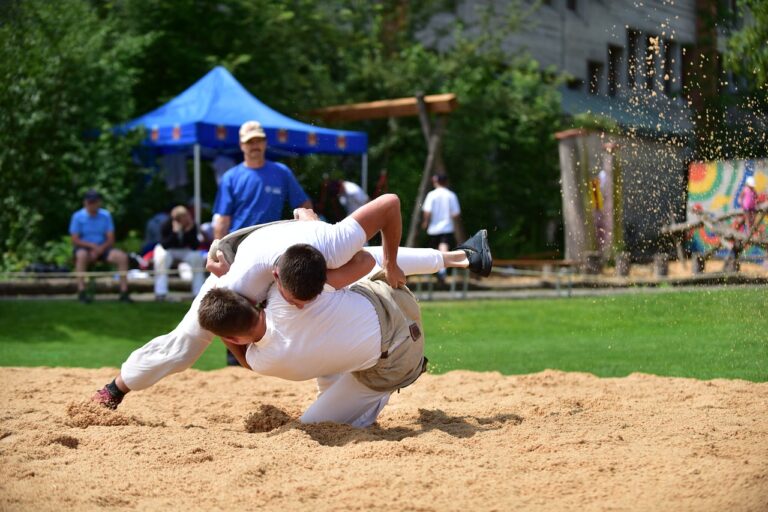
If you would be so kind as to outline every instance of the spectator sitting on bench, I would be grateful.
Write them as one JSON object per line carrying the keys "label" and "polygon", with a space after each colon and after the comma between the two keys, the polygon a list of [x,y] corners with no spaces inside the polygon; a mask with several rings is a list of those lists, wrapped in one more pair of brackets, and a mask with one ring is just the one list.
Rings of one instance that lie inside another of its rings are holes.
{"label": "spectator sitting on bench", "polygon": [[193,268],[192,281],[192,294],[197,295],[205,279],[204,267],[206,260],[206,253],[199,250],[200,240],[197,227],[186,207],[180,205],[173,208],[169,219],[164,222],[161,228],[161,234],[160,243],[155,246],[153,256],[153,261],[155,273],[154,284],[155,299],[159,301],[165,300],[168,293],[168,271],[172,266],[174,262],[183,261],[189,264]]}
{"label": "spectator sitting on bench", "polygon": [[[114,226],[111,214],[105,209],[101,208],[101,196],[96,190],[90,190],[84,194],[83,202],[84,207],[73,214],[71,220],[69,230],[74,248],[75,266],[78,273],[85,273],[89,265],[98,261],[106,262],[116,265],[121,272],[120,279],[120,301],[127,302],[132,302],[129,295],[126,274],[129,262],[128,257],[123,251],[113,248],[114,240]],[[88,303],[93,299],[85,290],[85,278],[81,274],[78,278],[78,298],[81,302]]]}

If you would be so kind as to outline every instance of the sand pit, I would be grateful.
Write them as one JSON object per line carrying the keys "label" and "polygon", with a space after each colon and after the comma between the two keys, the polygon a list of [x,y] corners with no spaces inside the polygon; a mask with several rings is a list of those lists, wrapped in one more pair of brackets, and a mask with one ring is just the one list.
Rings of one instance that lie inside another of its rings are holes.
{"label": "sand pit", "polygon": [[234,368],[205,373],[190,371],[168,378],[149,390],[130,395],[117,412],[95,409],[83,400],[114,374],[114,370],[0,368],[0,510],[258,510],[500,510],[615,510],[768,511],[768,384],[721,380],[701,381],[634,375],[621,379],[601,379],[585,374],[548,371],[532,375],[508,377],[493,373],[453,372],[443,376],[428,376],[394,397],[375,427],[363,430],[328,424],[302,427],[295,419],[313,399],[315,385],[265,378]]}

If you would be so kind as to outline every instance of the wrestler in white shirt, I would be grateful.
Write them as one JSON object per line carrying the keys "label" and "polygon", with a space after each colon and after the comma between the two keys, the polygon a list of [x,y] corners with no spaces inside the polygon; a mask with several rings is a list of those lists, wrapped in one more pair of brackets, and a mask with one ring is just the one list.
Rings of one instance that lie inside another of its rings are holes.
{"label": "wrestler in white shirt", "polygon": [[274,264],[287,247],[300,242],[312,245],[322,253],[331,268],[342,266],[377,232],[382,231],[383,258],[388,278],[393,285],[404,284],[405,277],[397,265],[397,252],[402,230],[399,199],[394,194],[386,194],[367,204],[339,223],[332,225],[317,221],[291,222],[267,226],[252,233],[241,243],[231,269],[222,262],[218,263],[209,262],[208,269],[215,274],[209,277],[181,323],[170,333],[157,337],[132,353],[123,364],[119,376],[93,396],[94,401],[115,409],[129,390],[140,390],[148,388],[169,374],[176,373],[191,367],[213,340],[213,333],[199,327],[197,315],[200,299],[214,286],[225,287],[236,291],[257,302],[265,299]]}
{"label": "wrestler in white shirt", "polygon": [[[248,367],[259,374],[297,381],[317,379],[319,392],[317,401],[300,417],[303,423],[330,421],[364,428],[372,424],[389,399],[392,391],[375,391],[358,382],[351,373],[373,367],[382,356],[382,336],[379,318],[373,305],[364,295],[345,287],[335,290],[329,286],[317,297],[296,307],[286,295],[276,270],[276,284],[269,290],[266,308],[262,309],[230,290],[213,290],[203,298],[199,313],[201,323],[228,341],[234,352],[245,356]],[[440,268],[441,253],[431,249],[408,249],[400,248],[398,262],[406,275],[434,273]],[[358,260],[358,277],[368,271],[375,272],[380,269],[375,263],[378,255],[375,248],[362,261]],[[303,250],[299,245],[288,249],[285,257],[297,248]],[[329,276],[329,282],[339,283]]]}

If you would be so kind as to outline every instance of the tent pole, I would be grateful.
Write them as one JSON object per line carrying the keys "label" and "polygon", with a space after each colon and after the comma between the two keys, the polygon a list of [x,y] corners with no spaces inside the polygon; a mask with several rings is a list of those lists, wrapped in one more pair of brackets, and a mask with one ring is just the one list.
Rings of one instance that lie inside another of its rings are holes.
{"label": "tent pole", "polygon": [[362,154],[361,182],[361,187],[366,194],[368,194],[367,181],[368,183],[368,156],[367,152]]}
{"label": "tent pole", "polygon": [[198,228],[201,224],[201,198],[200,175],[200,145],[196,143],[194,146],[194,197],[195,221]]}

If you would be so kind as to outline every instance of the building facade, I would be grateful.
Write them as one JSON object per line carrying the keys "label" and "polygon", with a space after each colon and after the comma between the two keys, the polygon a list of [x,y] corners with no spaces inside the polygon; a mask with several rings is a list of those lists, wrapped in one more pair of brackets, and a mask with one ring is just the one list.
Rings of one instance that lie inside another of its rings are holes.
{"label": "building facade", "polygon": [[[434,16],[417,36],[425,45],[440,50],[452,45],[456,26],[461,23],[467,36],[471,37],[483,30],[502,28],[510,12],[522,12],[518,29],[504,38],[502,48],[510,55],[528,53],[544,67],[570,76],[563,90],[563,109],[566,114],[589,112],[615,119],[620,125],[651,133],[690,135],[692,128],[690,102],[684,93],[699,88],[702,77],[696,74],[694,49],[697,39],[697,4],[718,4],[699,0],[542,0],[537,2],[506,0],[467,0],[458,2],[454,12],[443,12]],[[733,92],[737,90],[737,82],[731,74],[723,71],[716,53],[718,89]],[[718,29],[717,52],[722,54],[725,44],[724,33]],[[730,0],[729,7],[736,14],[735,0]]]}

